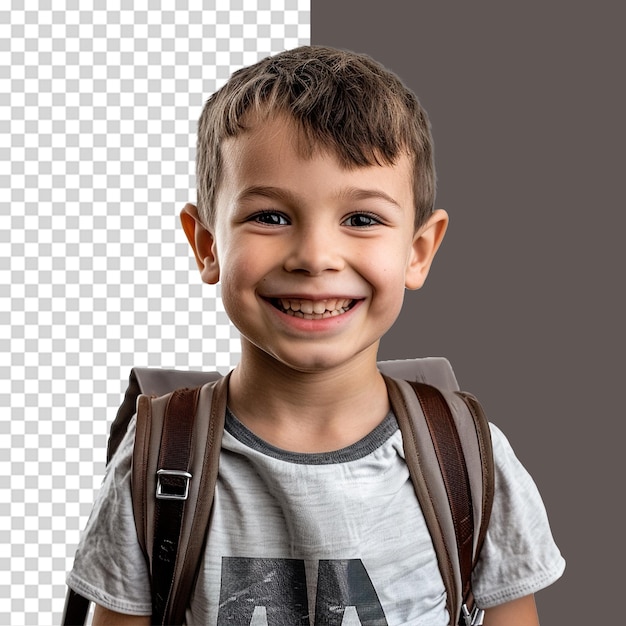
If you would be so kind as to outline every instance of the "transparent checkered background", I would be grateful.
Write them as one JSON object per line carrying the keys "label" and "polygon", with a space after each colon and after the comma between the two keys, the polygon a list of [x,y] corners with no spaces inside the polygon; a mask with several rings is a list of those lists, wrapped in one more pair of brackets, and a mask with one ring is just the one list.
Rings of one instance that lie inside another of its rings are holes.
{"label": "transparent checkered background", "polygon": [[220,304],[219,289],[201,283],[178,221],[178,212],[187,201],[195,201],[194,155],[196,122],[204,101],[235,70],[264,56],[310,42],[309,0],[206,0],[202,2],[131,0],[4,1],[0,10],[0,336],[0,624],[59,624],[65,593],[65,577],[103,473],[107,434],[132,365],[229,370],[239,359],[239,341]]}

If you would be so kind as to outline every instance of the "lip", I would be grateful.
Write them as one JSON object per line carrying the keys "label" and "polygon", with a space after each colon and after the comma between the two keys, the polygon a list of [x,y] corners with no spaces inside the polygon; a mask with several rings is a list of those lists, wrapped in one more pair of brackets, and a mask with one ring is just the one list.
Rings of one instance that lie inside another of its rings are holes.
{"label": "lip", "polygon": [[323,292],[312,294],[313,293],[295,292],[278,292],[276,293],[264,293],[259,295],[266,300],[285,298],[283,299],[295,299],[316,301],[332,299],[351,299],[358,300],[364,297],[347,293],[339,293]]}

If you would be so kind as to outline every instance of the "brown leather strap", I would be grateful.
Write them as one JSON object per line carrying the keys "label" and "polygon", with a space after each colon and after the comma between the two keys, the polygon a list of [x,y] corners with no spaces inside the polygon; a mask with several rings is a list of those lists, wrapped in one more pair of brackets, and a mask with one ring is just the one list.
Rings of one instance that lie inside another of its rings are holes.
{"label": "brown leather strap", "polygon": [[[167,618],[167,624],[183,624],[186,608],[189,606],[205,546],[218,472],[221,444],[225,419],[229,373],[225,377],[216,382],[213,391],[204,456],[201,461],[200,484],[190,532],[188,547],[185,554],[181,572]],[[195,462],[193,466],[196,474],[199,463]]]}
{"label": "brown leather strap", "polygon": [[64,626],[84,626],[89,610],[90,601],[85,598],[71,589],[68,589],[61,624]]}
{"label": "brown leather strap", "polygon": [[[450,549],[450,544],[454,542],[452,524],[446,501],[446,510],[441,510],[442,501],[446,499],[445,488],[439,472],[435,471],[436,459],[428,429],[417,396],[408,383],[384,376],[390,402],[402,433],[404,454],[414,490],[426,522],[436,555],[439,568],[446,592],[446,607],[450,616],[455,615],[460,604],[460,576],[457,585],[458,557]],[[457,566],[452,562],[456,557]],[[450,519],[448,531],[448,517]]]}
{"label": "brown leather strap", "polygon": [[476,400],[473,412],[471,401],[459,393],[435,389],[427,385],[391,379],[385,376],[391,404],[402,433],[405,457],[413,485],[431,536],[447,595],[446,607],[453,625],[462,614],[461,608],[471,597],[470,578],[474,559],[479,554],[481,538],[476,539],[475,527],[486,531],[493,495],[493,461],[488,423]]}
{"label": "brown leather strap", "polygon": [[461,570],[462,592],[464,600],[468,597],[471,586],[472,559],[474,533],[473,510],[469,479],[461,442],[449,406],[438,389],[422,383],[411,382],[422,408],[432,440],[447,494],[453,521]]}
{"label": "brown leather strap", "polygon": [[487,533],[495,492],[495,475],[492,442],[488,420],[480,403],[474,396],[466,392],[456,392],[464,400],[474,420],[480,453],[482,468],[483,491],[481,521],[479,531],[475,541],[474,558],[474,566],[478,559]]}
{"label": "brown leather strap", "polygon": [[140,394],[153,397],[163,396],[175,390],[187,387],[194,388],[219,379],[221,375],[214,370],[209,372],[136,367],[131,370],[129,377],[129,383],[123,401],[118,410],[110,429],[109,440],[107,446],[107,465],[126,434],[130,419],[135,414],[137,401]]}
{"label": "brown leather strap", "polygon": [[199,388],[178,390],[172,393],[166,409],[158,467],[158,476],[157,499],[155,505],[155,526],[152,556],[152,598],[153,607],[152,624],[163,624],[172,592],[176,562],[189,481],[189,464],[194,421]]}
{"label": "brown leather strap", "polygon": [[148,515],[148,498],[154,498],[154,493],[148,493],[147,481],[150,452],[150,439],[152,435],[152,399],[142,395],[137,400],[137,411],[135,439],[132,464],[131,489],[133,512],[138,542],[148,565],[150,564],[150,555],[147,543]]}

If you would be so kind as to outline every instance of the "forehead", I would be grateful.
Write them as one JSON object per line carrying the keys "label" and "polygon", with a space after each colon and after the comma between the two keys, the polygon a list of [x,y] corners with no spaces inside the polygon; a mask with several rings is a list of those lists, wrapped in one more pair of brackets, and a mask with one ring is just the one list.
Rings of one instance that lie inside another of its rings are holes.
{"label": "forehead", "polygon": [[312,144],[294,121],[285,116],[253,121],[237,136],[226,139],[222,145],[223,173],[220,185],[222,191],[239,194],[247,188],[264,186],[289,189],[295,194],[345,195],[346,190],[359,191],[377,191],[392,197],[399,206],[408,206],[413,212],[413,176],[412,159],[406,154],[401,154],[392,165],[381,164],[361,166],[343,164],[333,151],[321,145]]}

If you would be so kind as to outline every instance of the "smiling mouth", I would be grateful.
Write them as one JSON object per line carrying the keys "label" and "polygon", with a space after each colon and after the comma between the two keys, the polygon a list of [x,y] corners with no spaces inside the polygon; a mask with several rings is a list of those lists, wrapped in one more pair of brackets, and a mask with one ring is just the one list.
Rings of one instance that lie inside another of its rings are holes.
{"label": "smiling mouth", "polygon": [[353,307],[356,302],[354,299],[340,298],[317,300],[274,298],[269,300],[273,306],[282,312],[288,315],[305,319],[314,320],[324,319],[338,316],[344,314]]}

